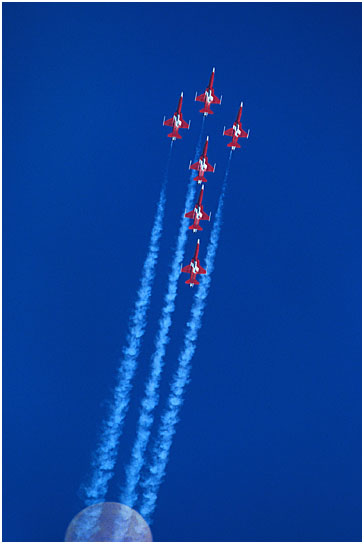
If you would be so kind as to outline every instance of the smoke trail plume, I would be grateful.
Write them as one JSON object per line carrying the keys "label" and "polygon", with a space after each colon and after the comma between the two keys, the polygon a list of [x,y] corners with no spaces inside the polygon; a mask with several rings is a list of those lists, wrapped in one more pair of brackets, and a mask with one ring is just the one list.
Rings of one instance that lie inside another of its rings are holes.
{"label": "smoke trail plume", "polygon": [[161,424],[153,451],[153,460],[148,470],[149,474],[142,484],[144,490],[142,504],[140,510],[141,515],[150,523],[151,517],[155,509],[158,491],[164,476],[169,456],[169,453],[179,416],[179,412],[184,400],[185,387],[189,380],[191,361],[195,351],[198,333],[202,323],[202,319],[209,290],[222,223],[222,216],[224,199],[232,153],[231,151],[229,157],[217,211],[207,250],[206,262],[207,274],[201,277],[201,282],[195,296],[190,318],[187,324],[183,348],[178,359],[178,367],[172,381],[171,388],[166,410],[161,419]]}
{"label": "smoke trail plume", "polygon": [[[145,394],[141,404],[140,413],[137,429],[137,433],[132,452],[130,461],[126,469],[126,484],[121,496],[121,502],[132,508],[138,498],[136,489],[140,478],[140,473],[144,463],[144,457],[149,439],[154,418],[153,412],[159,401],[159,387],[164,361],[166,346],[169,341],[169,330],[172,323],[172,315],[174,311],[178,280],[180,275],[180,264],[183,259],[188,230],[188,223],[184,217],[183,211],[180,222],[180,227],[168,282],[167,292],[164,299],[165,303],[159,323],[159,328],[155,342],[155,351],[152,357],[150,375],[145,390]],[[184,210],[192,206],[195,191],[194,172],[192,171],[187,191]],[[198,158],[201,150],[205,116],[203,119],[201,129],[196,149],[194,163]]]}
{"label": "smoke trail plume", "polygon": [[122,431],[123,424],[128,408],[133,377],[137,366],[137,360],[140,350],[141,343],[146,327],[146,317],[150,302],[153,281],[155,276],[155,269],[159,252],[159,245],[162,229],[166,198],[166,188],[173,141],[171,142],[165,173],[150,239],[147,256],[144,263],[135,305],[133,313],[130,318],[126,344],[122,351],[123,355],[121,359],[117,373],[117,378],[112,400],[107,418],[103,421],[101,434],[97,448],[93,455],[92,464],[93,471],[90,483],[81,487],[81,492],[87,505],[104,501],[107,490],[108,481],[112,478],[117,455],[117,448]]}

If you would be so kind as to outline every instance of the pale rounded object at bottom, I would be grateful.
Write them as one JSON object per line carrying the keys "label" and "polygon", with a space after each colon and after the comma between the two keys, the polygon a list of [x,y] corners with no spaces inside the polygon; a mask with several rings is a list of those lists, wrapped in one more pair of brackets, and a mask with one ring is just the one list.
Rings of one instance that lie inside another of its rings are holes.
{"label": "pale rounded object at bottom", "polygon": [[65,537],[65,542],[149,542],[153,541],[150,527],[139,513],[127,506],[120,503],[112,502],[105,502],[92,505],[86,508],[74,517],[67,529]]}

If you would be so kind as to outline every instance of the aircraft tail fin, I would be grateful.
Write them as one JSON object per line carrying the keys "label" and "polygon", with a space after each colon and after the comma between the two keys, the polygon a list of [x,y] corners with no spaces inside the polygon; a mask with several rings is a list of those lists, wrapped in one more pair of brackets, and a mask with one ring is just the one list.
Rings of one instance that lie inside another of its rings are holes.
{"label": "aircraft tail fin", "polygon": [[193,285],[199,285],[199,282],[195,279],[189,279],[185,281],[186,284]]}
{"label": "aircraft tail fin", "polygon": [[200,113],[208,114],[212,114],[214,113],[209,106],[205,104],[204,108],[200,110],[199,109]]}
{"label": "aircraft tail fin", "polygon": [[206,183],[207,181],[208,180],[204,177],[201,177],[197,176],[194,179],[194,181],[197,181],[199,183],[203,183],[201,182]]}

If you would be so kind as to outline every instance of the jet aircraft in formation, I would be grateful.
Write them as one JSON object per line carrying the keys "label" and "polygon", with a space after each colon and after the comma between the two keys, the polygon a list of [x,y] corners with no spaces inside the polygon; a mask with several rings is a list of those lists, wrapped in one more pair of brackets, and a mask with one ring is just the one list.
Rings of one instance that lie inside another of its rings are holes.
{"label": "jet aircraft in formation", "polygon": [[225,130],[225,126],[224,128],[223,135],[232,136],[232,141],[227,144],[227,147],[231,147],[234,150],[241,147],[238,143],[238,139],[243,137],[248,139],[249,135],[249,129],[247,134],[242,128],[241,119],[243,105],[242,101],[238,113],[237,118],[231,129]]}
{"label": "jet aircraft in formation", "polygon": [[185,218],[193,219],[193,224],[189,226],[189,229],[194,231],[192,232],[197,232],[197,230],[201,231],[203,230],[199,223],[202,220],[206,220],[210,221],[211,217],[211,211],[209,215],[204,212],[202,202],[203,195],[204,189],[204,185],[202,185],[198,201],[195,206],[193,210],[185,214]]}
{"label": "jet aircraft in formation", "polygon": [[204,176],[204,172],[215,172],[215,164],[213,168],[208,162],[207,152],[208,144],[209,137],[207,136],[202,155],[200,156],[199,161],[193,164],[190,163],[189,169],[198,170],[198,175],[193,179],[200,184],[203,182],[208,182]]}
{"label": "jet aircraft in formation", "polygon": [[[215,73],[215,68],[213,68],[208,85],[204,93],[195,97],[195,101],[203,102],[205,106],[199,111],[205,116],[214,113],[211,108],[211,104],[221,104],[222,96],[219,99],[215,94],[213,86]],[[180,127],[190,129],[190,121],[188,124],[182,117],[182,111],[183,91],[179,100],[177,109],[172,118],[167,120],[163,119],[163,125],[172,127],[172,132],[167,135],[174,140],[182,138],[179,132]],[[223,131],[223,135],[232,137],[232,141],[226,145],[233,150],[242,146],[238,143],[239,138],[249,138],[249,129],[246,133],[242,127],[241,119],[243,106],[243,102],[241,102],[236,120],[231,128]],[[205,172],[215,172],[215,166],[210,165],[208,161],[207,152],[209,141],[208,135],[201,155],[198,162],[189,165],[189,169],[198,171],[198,175],[193,179],[200,184],[208,182],[205,176]],[[188,228],[194,232],[203,230],[200,224],[201,220],[210,220],[212,217],[204,212],[202,202],[204,191],[204,185],[202,185],[197,203],[192,211],[185,213],[184,218],[193,219],[193,223]],[[191,286],[200,284],[195,277],[199,274],[206,274],[206,270],[203,269],[198,258],[200,243],[200,239],[198,239],[194,255],[189,265],[181,268],[181,272],[190,274],[190,278],[185,283]]]}
{"label": "jet aircraft in formation", "polygon": [[203,94],[197,96],[197,91],[195,97],[195,101],[204,102],[204,107],[200,111],[205,116],[215,113],[210,109],[210,104],[221,104],[222,96],[219,98],[214,94],[213,84],[215,72],[215,68],[214,67],[211,75],[208,86]]}
{"label": "jet aircraft in formation", "polygon": [[181,266],[181,272],[190,274],[190,278],[184,282],[190,285],[191,288],[194,285],[198,285],[199,283],[195,277],[199,274],[206,274],[206,270],[201,266],[198,257],[199,249],[200,245],[200,241],[198,238],[197,242],[195,252],[190,264],[182,268]]}
{"label": "jet aircraft in formation", "polygon": [[182,91],[179,101],[177,109],[172,118],[167,120],[163,119],[163,125],[173,127],[172,132],[167,136],[172,138],[172,140],[176,140],[176,138],[180,139],[182,138],[178,131],[181,128],[185,128],[189,129],[191,124],[183,120],[181,109],[182,109],[183,93]]}

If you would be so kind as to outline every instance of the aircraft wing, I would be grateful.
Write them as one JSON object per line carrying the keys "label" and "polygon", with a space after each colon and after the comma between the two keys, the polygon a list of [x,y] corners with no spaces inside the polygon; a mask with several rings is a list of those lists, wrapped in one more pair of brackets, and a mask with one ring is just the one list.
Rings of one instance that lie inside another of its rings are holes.
{"label": "aircraft wing", "polygon": [[239,136],[239,138],[244,137],[246,138],[248,135],[241,127],[240,131],[241,129],[241,132]]}
{"label": "aircraft wing", "polygon": [[215,95],[214,94],[212,103],[215,104],[220,104],[221,102],[221,100]]}
{"label": "aircraft wing", "polygon": [[182,119],[182,123],[181,128],[185,128],[187,129],[189,128],[189,124],[187,122]]}
{"label": "aircraft wing", "polygon": [[172,128],[173,124],[173,118],[171,118],[169,119],[164,121],[163,124],[165,126],[171,126]]}
{"label": "aircraft wing", "polygon": [[231,129],[228,129],[224,131],[224,135],[229,136],[231,136],[232,137],[234,133],[233,128],[229,128]]}
{"label": "aircraft wing", "polygon": [[187,213],[183,216],[186,218],[188,218],[193,219],[194,217],[194,211],[192,211]]}
{"label": "aircraft wing", "polygon": [[206,274],[206,270],[200,265],[199,266],[199,272],[198,270],[197,274]]}
{"label": "aircraft wing", "polygon": [[209,172],[213,172],[214,171],[214,167],[208,163],[207,166],[207,170],[205,171]]}
{"label": "aircraft wing", "polygon": [[194,170],[198,170],[199,168],[199,163],[197,162],[192,164],[191,164],[189,168]]}
{"label": "aircraft wing", "polygon": [[195,101],[205,102],[205,93],[204,93],[200,95],[195,98]]}
{"label": "aircraft wing", "polygon": [[202,220],[209,220],[209,215],[207,213],[203,212],[202,213]]}
{"label": "aircraft wing", "polygon": [[186,273],[191,273],[192,268],[191,265],[188,265],[184,267],[181,270],[181,272]]}

